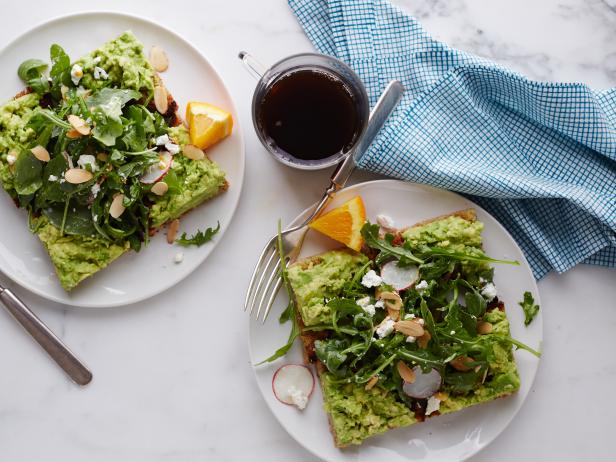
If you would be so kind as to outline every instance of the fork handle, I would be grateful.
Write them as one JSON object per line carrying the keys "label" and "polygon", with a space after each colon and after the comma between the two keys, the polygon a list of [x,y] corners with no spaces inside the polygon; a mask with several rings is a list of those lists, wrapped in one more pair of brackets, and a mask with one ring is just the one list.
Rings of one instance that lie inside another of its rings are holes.
{"label": "fork handle", "polygon": [[307,220],[306,224],[318,217],[327,206],[333,198],[334,194],[345,186],[356,166],[372,143],[390,115],[400,100],[404,92],[404,86],[397,80],[392,80],[387,86],[381,95],[379,99],[370,113],[368,124],[366,130],[363,134],[353,150],[338,165],[331,176],[330,183],[319,202],[316,206]]}

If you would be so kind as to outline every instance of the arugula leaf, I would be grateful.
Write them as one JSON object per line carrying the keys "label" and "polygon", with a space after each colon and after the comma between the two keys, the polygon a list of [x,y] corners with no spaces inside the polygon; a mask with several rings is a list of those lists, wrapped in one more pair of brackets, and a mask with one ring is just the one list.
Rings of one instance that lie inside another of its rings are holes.
{"label": "arugula leaf", "polygon": [[56,126],[62,129],[67,130],[71,128],[70,124],[59,117],[52,111],[48,109],[38,108],[31,117],[28,123],[28,126],[38,132],[39,132],[44,128],[50,125]]}
{"label": "arugula leaf", "polygon": [[18,76],[39,95],[42,95],[49,91],[49,82],[47,78],[43,73],[49,67],[46,63],[38,59],[28,59],[21,64],[18,69]]}
{"label": "arugula leaf", "polygon": [[377,264],[383,263],[385,260],[393,258],[399,261],[399,265],[406,265],[412,263],[422,264],[425,262],[417,257],[409,250],[403,247],[393,245],[393,235],[387,234],[384,239],[380,239],[379,234],[379,226],[375,224],[371,224],[368,222],[362,227],[361,232],[362,236],[369,247],[379,250],[381,250],[377,258]]}
{"label": "arugula leaf", "polygon": [[60,207],[50,207],[43,210],[43,215],[45,215],[53,225],[60,229],[63,229],[64,234],[71,235],[91,236],[96,234],[96,230],[92,221],[91,212],[85,207],[76,207],[73,212],[71,209],[64,218],[65,205],[64,204]]}
{"label": "arugula leaf", "polygon": [[18,157],[15,164],[15,179],[14,184],[16,192],[20,195],[29,195],[33,194],[42,187],[43,183],[42,176],[43,167],[41,162],[29,151],[25,152],[22,152]]}
{"label": "arugula leaf", "polygon": [[449,259],[440,257],[442,258],[436,258],[432,261],[427,263],[422,264],[419,268],[421,279],[427,280],[425,281],[435,280],[439,278],[445,274],[453,271],[455,267],[455,262]]}
{"label": "arugula leaf", "polygon": [[123,107],[131,100],[140,98],[141,94],[133,90],[123,89],[115,89],[106,87],[97,92],[87,100],[87,105],[92,115],[95,127],[92,131],[92,136],[106,146],[112,146],[116,143],[116,139],[122,135],[124,130],[124,126],[121,119]]}
{"label": "arugula leaf", "polygon": [[182,246],[190,246],[192,245],[199,246],[203,245],[211,240],[215,234],[217,234],[220,229],[220,223],[218,222],[216,228],[208,228],[204,231],[198,230],[192,237],[188,237],[185,231],[180,238],[176,239],[175,243]]}
{"label": "arugula leaf", "polygon": [[322,340],[317,340],[314,345],[317,358],[327,367],[328,371],[337,375],[341,372],[341,367],[348,357],[345,351],[349,346],[348,341],[340,339],[333,339],[328,341]]}
{"label": "arugula leaf", "polygon": [[300,334],[300,328],[298,318],[297,308],[290,283],[288,278],[287,265],[287,258],[284,252],[282,237],[282,225],[280,219],[278,222],[278,234],[277,245],[279,257],[281,264],[280,275],[287,292],[289,299],[289,305],[283,314],[280,319],[282,320],[284,314],[284,318],[291,320],[292,324],[291,331],[288,338],[287,343],[274,352],[270,357],[258,363],[257,366],[266,363],[272,362],[277,359],[284,356],[289,351],[293,344]]}
{"label": "arugula leaf", "polygon": [[487,303],[483,296],[477,291],[473,289],[473,290],[466,292],[464,295],[466,311],[471,315],[477,317],[483,316],[485,312],[487,307]]}
{"label": "arugula leaf", "polygon": [[423,245],[418,248],[418,252],[425,258],[432,256],[433,257],[446,257],[454,260],[478,262],[483,263],[497,263],[515,265],[519,265],[519,261],[505,260],[500,260],[492,258],[487,255],[481,250],[477,248],[473,248],[473,253],[460,251],[444,247],[431,247]]}
{"label": "arugula leaf", "polygon": [[466,372],[448,372],[444,377],[444,381],[450,391],[459,394],[464,394],[473,390],[478,384],[485,373],[487,366],[483,364],[476,369],[474,368]]}
{"label": "arugula leaf", "polygon": [[54,44],[50,48],[50,57],[52,65],[50,72],[52,97],[57,101],[62,100],[61,89],[62,85],[68,86],[72,84],[70,73],[71,69],[70,59],[61,46]]}
{"label": "arugula leaf", "polygon": [[527,327],[531,323],[538,312],[540,308],[539,305],[535,304],[533,296],[530,292],[526,291],[523,296],[523,301],[518,303],[522,308],[524,312],[525,316],[525,320],[524,322]]}

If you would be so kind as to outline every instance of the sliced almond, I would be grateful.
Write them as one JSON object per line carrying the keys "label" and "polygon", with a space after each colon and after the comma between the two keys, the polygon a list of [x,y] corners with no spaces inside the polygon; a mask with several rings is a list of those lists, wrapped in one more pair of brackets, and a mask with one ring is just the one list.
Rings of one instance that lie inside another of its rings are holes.
{"label": "sliced almond", "polygon": [[166,182],[160,181],[152,185],[151,192],[159,196],[161,196],[165,194],[168,190],[168,185]]}
{"label": "sliced almond", "polygon": [[393,328],[397,331],[407,336],[419,337],[423,336],[425,332],[423,327],[418,323],[412,320],[403,320],[395,323]]}
{"label": "sliced almond", "polygon": [[40,145],[38,145],[31,149],[32,154],[40,161],[43,162],[49,162],[50,160],[50,155],[46,148]]}
{"label": "sliced almond", "polygon": [[388,307],[387,308],[387,312],[389,317],[395,321],[398,321],[400,318],[400,312],[399,310],[395,310]]}
{"label": "sliced almond", "polygon": [[471,368],[466,364],[474,362],[473,361],[473,359],[467,356],[459,356],[450,361],[449,364],[455,369],[459,371],[464,372],[469,371]]}
{"label": "sliced almond", "polygon": [[204,152],[201,149],[194,145],[190,144],[184,146],[183,151],[184,156],[190,159],[195,160],[200,160],[204,158],[205,156]]}
{"label": "sliced almond", "polygon": [[153,68],[158,72],[162,72],[166,71],[169,65],[169,61],[167,56],[165,52],[161,47],[157,46],[153,46],[150,51],[150,62]]}
{"label": "sliced almond", "polygon": [[394,310],[399,311],[403,304],[400,295],[394,292],[383,292],[379,294],[379,298],[383,300],[385,307]]}
{"label": "sliced almond", "polygon": [[124,213],[125,209],[123,202],[124,198],[125,198],[124,194],[119,193],[115,195],[112,201],[109,209],[109,213],[113,218],[117,219]]}
{"label": "sliced almond", "polygon": [[372,376],[367,383],[366,382],[365,389],[366,391],[370,390],[377,384],[378,380],[378,376]]}
{"label": "sliced almond", "polygon": [[491,333],[493,329],[493,325],[489,322],[484,321],[480,321],[477,325],[477,333],[480,334],[487,334]]}
{"label": "sliced almond", "polygon": [[79,184],[87,182],[93,178],[93,174],[87,170],[80,168],[69,168],[65,173],[64,177],[67,182],[73,184]]}
{"label": "sliced almond", "polygon": [[398,361],[397,366],[397,370],[400,376],[405,382],[410,383],[414,383],[416,378],[414,372],[407,364],[402,361]]}
{"label": "sliced almond", "polygon": [[82,135],[89,135],[91,131],[90,127],[85,120],[75,115],[71,114],[67,118],[72,127],[78,132]]}
{"label": "sliced almond", "polygon": [[422,336],[418,338],[417,339],[417,345],[422,349],[426,349],[431,339],[432,338],[430,332],[426,330]]}
{"label": "sliced almond", "polygon": [[69,90],[69,89],[67,86],[63,85],[61,85],[60,90],[62,99],[65,100],[66,100],[66,96]]}
{"label": "sliced almond", "polygon": [[66,134],[67,138],[72,139],[76,139],[81,137],[82,135],[79,131],[74,128],[70,128],[67,132]]}
{"label": "sliced almond", "polygon": [[161,85],[154,86],[154,100],[155,106],[158,112],[162,114],[166,114],[168,110],[168,95],[167,91],[165,87]]}
{"label": "sliced almond", "polygon": [[171,244],[175,241],[179,228],[180,224],[180,220],[179,219],[175,219],[169,224],[167,232],[167,241],[170,245]]}

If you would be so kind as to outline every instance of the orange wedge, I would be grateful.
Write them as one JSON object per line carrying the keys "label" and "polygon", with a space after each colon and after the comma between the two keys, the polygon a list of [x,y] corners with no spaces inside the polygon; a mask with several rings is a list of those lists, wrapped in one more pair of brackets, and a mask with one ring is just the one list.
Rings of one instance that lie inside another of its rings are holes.
{"label": "orange wedge", "polygon": [[342,205],[321,216],[309,224],[309,227],[339,242],[356,251],[360,251],[363,244],[363,239],[361,235],[361,229],[364,224],[366,219],[365,208],[362,200],[360,196],[356,196]]}
{"label": "orange wedge", "polygon": [[191,144],[196,146],[203,150],[208,148],[231,134],[233,125],[233,120],[230,113],[222,109],[208,103],[192,101],[188,103],[186,110],[186,119],[188,123]]}

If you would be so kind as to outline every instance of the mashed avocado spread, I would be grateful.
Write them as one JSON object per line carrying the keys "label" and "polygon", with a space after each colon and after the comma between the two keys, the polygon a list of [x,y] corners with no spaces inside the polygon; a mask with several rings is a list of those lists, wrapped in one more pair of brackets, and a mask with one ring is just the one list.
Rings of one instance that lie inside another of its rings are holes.
{"label": "mashed avocado spread", "polygon": [[301,265],[295,265],[289,268],[288,274],[302,319],[306,326],[311,326],[322,323],[330,323],[331,317],[325,300],[337,296],[345,283],[351,279],[357,271],[367,263],[368,259],[363,255],[344,250],[337,250],[322,254]]}
{"label": "mashed avocado spread", "polygon": [[[49,74],[52,78],[44,95],[35,91],[0,105],[0,185],[23,207],[30,209],[32,231],[38,236],[48,252],[63,287],[69,291],[84,279],[100,270],[131,248],[140,248],[139,237],[127,237],[135,223],[146,229],[159,227],[226,189],[225,173],[210,159],[191,160],[182,155],[181,149],[190,141],[185,126],[168,127],[163,117],[145,106],[152,98],[156,76],[143,51],[143,46],[129,30],[73,63],[60,47],[53,45],[51,53],[58,70],[64,63],[63,78],[55,68]],[[133,152],[142,155],[159,148],[153,141],[162,133],[167,133],[172,143],[178,144],[180,148],[164,181],[168,184],[168,191],[162,196],[155,195],[138,183],[138,169],[144,169]],[[85,157],[92,158],[102,151],[112,158],[109,165],[120,175],[113,179],[101,174],[101,160],[92,170],[96,184],[89,186],[65,208],[58,196],[74,190],[65,182],[64,172],[69,166],[61,160],[62,155],[75,166]],[[115,190],[121,189],[116,178],[125,179],[125,196],[141,194],[147,209],[147,220],[143,220],[144,208],[130,210],[122,229],[103,220],[102,215],[108,216],[112,193],[103,197],[107,202],[98,204],[103,195],[100,191],[101,181],[116,182]],[[57,217],[65,209],[64,223],[71,223],[70,216],[77,206],[87,216],[91,212],[92,220],[99,220],[98,234],[60,231],[59,220],[49,220],[44,211],[55,208]],[[86,137],[91,145],[79,145],[79,140],[67,139],[66,110],[74,111],[93,126],[92,137]],[[19,168],[25,156],[39,179],[28,184],[37,196],[18,195]],[[58,125],[47,133],[40,122],[32,128],[33,113],[40,112],[42,97],[46,108],[52,100],[58,114],[48,111],[51,116],[42,123]],[[47,147],[52,158],[50,162],[39,162],[28,151],[37,144]],[[82,111],[93,110],[89,105],[93,97],[101,100],[99,115],[88,119]],[[124,166],[112,156],[114,150],[130,152],[123,162],[128,164],[135,159],[135,166]],[[109,98],[108,90],[132,92]],[[80,67],[83,74],[76,84],[74,79],[74,70]],[[139,185],[143,194],[130,187],[129,179]],[[121,125],[110,123],[112,116]],[[135,107],[128,108],[127,103],[132,101]],[[72,107],[67,98],[73,98]]]}

